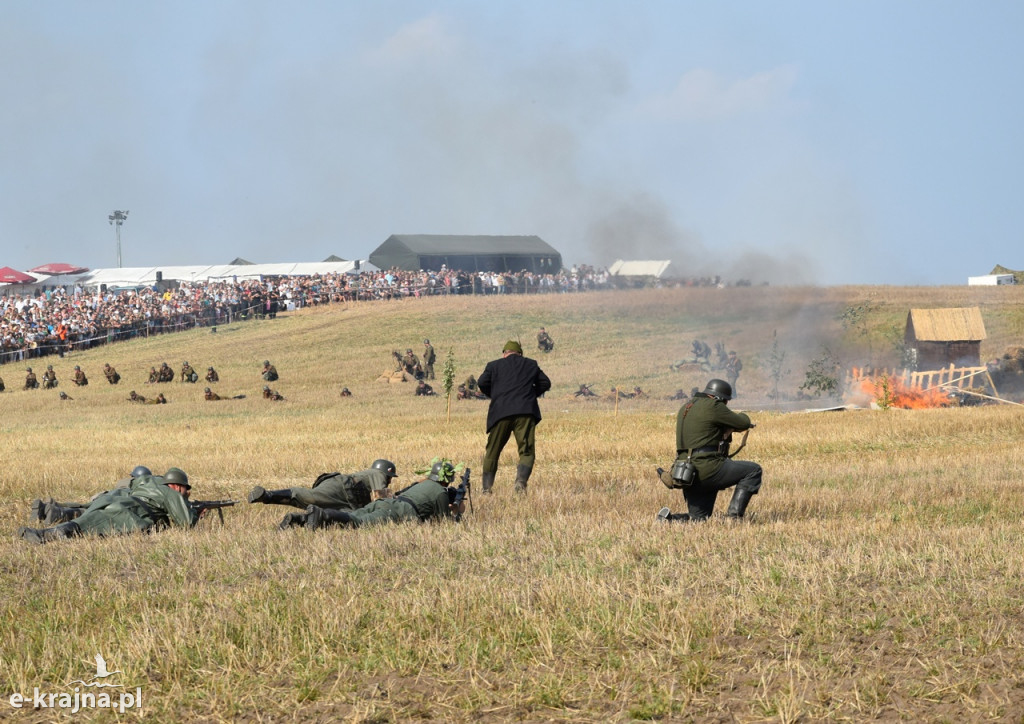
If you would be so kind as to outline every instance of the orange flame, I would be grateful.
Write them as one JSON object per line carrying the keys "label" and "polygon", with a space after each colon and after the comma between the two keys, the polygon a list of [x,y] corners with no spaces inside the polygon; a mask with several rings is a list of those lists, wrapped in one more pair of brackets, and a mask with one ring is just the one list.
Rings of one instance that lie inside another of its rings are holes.
{"label": "orange flame", "polygon": [[908,386],[899,377],[888,375],[868,376],[853,380],[849,396],[852,402],[866,405],[873,403],[882,407],[886,406],[904,409],[924,409],[946,407],[955,403],[946,391],[937,387],[927,389],[917,386]]}

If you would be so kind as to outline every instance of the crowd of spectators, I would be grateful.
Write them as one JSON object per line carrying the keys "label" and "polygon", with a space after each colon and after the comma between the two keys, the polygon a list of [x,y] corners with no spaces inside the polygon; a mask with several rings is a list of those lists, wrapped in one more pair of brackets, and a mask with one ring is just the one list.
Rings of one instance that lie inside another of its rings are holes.
{"label": "crowd of spectators", "polygon": [[[55,287],[21,294],[7,294],[0,288],[0,363],[18,361],[128,339],[255,318],[274,317],[278,311],[325,304],[396,299],[432,295],[467,294],[485,295],[504,294],[572,293],[611,288],[613,280],[606,270],[580,264],[557,274],[478,272],[451,270],[409,272],[397,270],[363,271],[358,273],[279,277],[271,279],[194,282],[162,281],[153,286],[118,290]],[[703,280],[689,280],[689,284],[704,284]]]}

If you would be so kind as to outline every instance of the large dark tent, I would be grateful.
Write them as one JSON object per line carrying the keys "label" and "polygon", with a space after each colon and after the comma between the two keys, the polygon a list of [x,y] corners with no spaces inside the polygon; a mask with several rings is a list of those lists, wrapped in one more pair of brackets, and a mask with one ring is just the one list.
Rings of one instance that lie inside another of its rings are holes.
{"label": "large dark tent", "polygon": [[392,235],[369,256],[369,261],[380,269],[396,268],[411,271],[423,270],[438,271],[444,264],[450,269],[470,271],[513,272],[524,270],[536,273],[558,273],[562,268],[561,254],[538,236],[437,235]]}

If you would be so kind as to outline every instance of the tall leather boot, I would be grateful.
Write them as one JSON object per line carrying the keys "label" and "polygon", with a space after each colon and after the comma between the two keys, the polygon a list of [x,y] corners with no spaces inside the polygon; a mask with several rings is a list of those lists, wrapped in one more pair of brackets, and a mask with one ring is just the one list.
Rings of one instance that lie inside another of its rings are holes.
{"label": "tall leather boot", "polygon": [[34,499],[31,504],[31,513],[30,517],[32,520],[45,521],[48,506],[54,503],[53,499],[49,497],[45,499]]}
{"label": "tall leather boot", "polygon": [[44,521],[47,526],[52,526],[72,521],[81,515],[84,509],[75,507],[64,507],[56,503],[51,503],[46,506]]}
{"label": "tall leather boot", "polygon": [[496,474],[495,472],[483,472],[481,477],[482,483],[482,492],[485,494],[491,494]]}
{"label": "tall leather boot", "polygon": [[248,503],[281,504],[291,504],[291,494],[290,489],[286,489],[271,491],[267,490],[261,486],[255,486],[249,494],[248,499]]}
{"label": "tall leather boot", "polygon": [[727,511],[727,517],[735,519],[743,519],[747,507],[753,495],[749,490],[738,487],[735,489]]}
{"label": "tall leather boot", "polygon": [[286,530],[292,527],[303,527],[306,523],[306,515],[303,513],[287,513],[277,527],[281,530]]}
{"label": "tall leather boot", "polygon": [[54,527],[42,529],[37,529],[25,527],[19,528],[18,533],[19,537],[31,543],[40,544],[61,540],[68,539],[81,535],[81,530],[77,524],[72,521]]}
{"label": "tall leather boot", "polygon": [[339,510],[322,508],[318,506],[312,505],[306,508],[305,527],[312,529],[319,529],[327,527],[329,525],[344,525],[351,522],[351,518],[347,512]]}
{"label": "tall leather boot", "polygon": [[514,491],[520,493],[525,493],[527,490],[527,483],[532,472],[532,466],[520,464],[517,467],[516,477],[514,487]]}

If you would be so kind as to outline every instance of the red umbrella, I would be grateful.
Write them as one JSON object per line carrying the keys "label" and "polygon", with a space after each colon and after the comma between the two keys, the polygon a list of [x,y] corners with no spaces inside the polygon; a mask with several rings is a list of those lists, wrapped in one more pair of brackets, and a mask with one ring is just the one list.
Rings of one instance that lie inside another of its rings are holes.
{"label": "red umbrella", "polygon": [[28,270],[30,272],[49,275],[70,274],[81,274],[90,270],[87,268],[64,263],[50,263]]}
{"label": "red umbrella", "polygon": [[13,269],[9,267],[2,267],[0,270],[0,282],[9,283],[16,283],[35,282],[36,278],[30,275]]}

